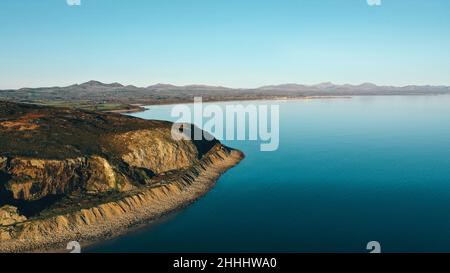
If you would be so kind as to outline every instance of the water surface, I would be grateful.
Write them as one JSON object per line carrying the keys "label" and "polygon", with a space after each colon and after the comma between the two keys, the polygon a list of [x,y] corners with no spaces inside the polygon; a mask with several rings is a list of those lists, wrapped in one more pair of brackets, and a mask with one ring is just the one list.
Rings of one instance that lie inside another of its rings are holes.
{"label": "water surface", "polygon": [[[247,156],[243,162],[223,175],[214,189],[196,203],[157,224],[117,239],[103,243],[88,250],[95,252],[365,252],[367,242],[375,240],[381,243],[383,252],[450,252],[450,96],[385,96],[381,97],[355,97],[351,99],[322,99],[276,102],[280,107],[280,148],[275,152],[260,152],[258,142],[224,141],[226,145],[242,150]],[[152,106],[149,110],[134,116],[149,119],[175,120],[169,116],[172,106]]]}

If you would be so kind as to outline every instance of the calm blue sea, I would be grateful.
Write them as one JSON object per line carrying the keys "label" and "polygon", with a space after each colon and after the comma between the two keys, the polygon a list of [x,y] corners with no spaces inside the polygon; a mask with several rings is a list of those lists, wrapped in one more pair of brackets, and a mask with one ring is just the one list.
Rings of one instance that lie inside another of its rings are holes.
{"label": "calm blue sea", "polygon": [[[280,149],[274,152],[260,152],[259,142],[223,141],[226,145],[240,149],[247,155],[245,161],[222,176],[216,187],[203,198],[187,208],[162,220],[157,224],[90,248],[89,252],[367,252],[366,246],[369,241],[380,241],[383,252],[450,252],[450,96],[382,96],[378,97],[356,97],[349,99],[320,99],[279,102],[262,101],[245,103],[280,104]],[[134,116],[149,119],[175,120],[169,116],[172,106],[152,106],[149,110]]]}

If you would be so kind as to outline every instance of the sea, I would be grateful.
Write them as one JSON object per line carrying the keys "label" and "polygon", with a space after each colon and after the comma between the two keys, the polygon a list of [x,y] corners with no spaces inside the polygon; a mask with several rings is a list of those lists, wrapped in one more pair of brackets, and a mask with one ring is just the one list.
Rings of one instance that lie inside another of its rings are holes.
{"label": "sea", "polygon": [[[223,144],[243,151],[246,157],[241,163],[224,174],[208,194],[183,210],[172,213],[156,222],[117,238],[89,247],[86,252],[136,252],[156,253],[203,252],[278,253],[369,252],[366,245],[373,241],[378,242],[382,252],[450,252],[450,96],[358,96],[350,98],[323,98],[282,101],[214,102],[222,108],[229,104],[279,105],[279,148],[273,152],[261,151],[261,141],[223,140]],[[175,121],[171,114],[174,105],[151,106],[144,112],[132,114],[139,118]]]}

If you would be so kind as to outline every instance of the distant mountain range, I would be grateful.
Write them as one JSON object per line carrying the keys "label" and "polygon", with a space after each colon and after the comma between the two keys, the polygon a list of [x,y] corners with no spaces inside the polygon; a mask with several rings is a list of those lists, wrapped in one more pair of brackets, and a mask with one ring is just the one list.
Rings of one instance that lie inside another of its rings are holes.
{"label": "distant mountain range", "polygon": [[351,96],[374,95],[429,95],[450,94],[450,86],[412,85],[400,87],[390,86],[379,86],[372,83],[365,83],[358,85],[343,84],[339,85],[328,82],[313,85],[291,84],[272,85],[255,88],[230,88],[218,86],[198,85],[177,86],[169,84],[158,84],[145,87],[139,87],[117,83],[104,83],[97,81],[91,81],[80,84],[76,84],[64,87],[23,88],[16,90],[0,90],[0,100],[49,104],[67,102],[74,103],[82,102],[91,105],[110,103],[123,104],[154,104],[184,102],[192,101],[193,96],[201,96],[206,101],[263,99],[282,98],[293,98],[315,96]]}
{"label": "distant mountain range", "polygon": [[189,91],[193,92],[202,91],[230,91],[249,92],[260,91],[264,93],[269,92],[295,93],[314,92],[313,95],[319,95],[323,92],[336,92],[338,96],[339,92],[351,93],[354,95],[359,95],[367,93],[374,93],[379,92],[384,93],[388,92],[402,94],[416,93],[427,94],[431,93],[438,94],[450,92],[450,86],[414,85],[410,85],[401,87],[391,86],[381,86],[371,83],[365,83],[358,85],[345,84],[341,85],[335,84],[331,82],[326,82],[314,85],[292,84],[269,85],[256,88],[229,88],[220,86],[198,85],[194,85],[178,86],[170,84],[158,84],[145,87],[137,87],[133,85],[124,85],[116,82],[108,84],[93,80],[80,84],[76,84],[64,87],[52,87],[30,88],[24,88],[16,90],[0,90],[1,93],[12,91],[36,91],[40,92],[57,91],[78,91],[82,92],[87,90],[92,92],[109,90],[110,91],[135,91],[139,90],[156,91]]}
{"label": "distant mountain range", "polygon": [[339,95],[343,93],[347,95],[387,95],[387,94],[391,95],[395,94],[399,95],[416,94],[444,94],[450,92],[450,86],[437,86],[423,85],[425,86],[410,85],[401,87],[391,86],[379,86],[372,83],[365,83],[358,85],[345,84],[341,85],[337,85],[330,82],[325,82],[315,85],[288,84],[265,86],[258,88],[257,90],[277,91],[286,92],[305,92],[309,94],[336,93],[333,95]]}

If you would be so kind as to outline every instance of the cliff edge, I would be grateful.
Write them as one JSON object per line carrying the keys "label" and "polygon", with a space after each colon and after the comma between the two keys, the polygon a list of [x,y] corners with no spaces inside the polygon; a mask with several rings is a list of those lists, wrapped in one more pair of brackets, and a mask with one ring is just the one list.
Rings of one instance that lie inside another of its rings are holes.
{"label": "cliff edge", "polygon": [[[117,114],[110,114],[5,102],[0,102],[0,252],[36,251],[52,248],[64,248],[69,241],[76,240],[82,243],[123,233],[131,226],[147,222],[196,200],[210,189],[221,174],[238,163],[244,156],[241,152],[222,146],[218,140],[206,141],[174,140],[171,135],[172,122],[149,121]],[[198,129],[190,125],[192,132]]]}

